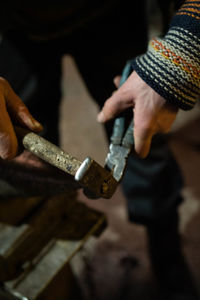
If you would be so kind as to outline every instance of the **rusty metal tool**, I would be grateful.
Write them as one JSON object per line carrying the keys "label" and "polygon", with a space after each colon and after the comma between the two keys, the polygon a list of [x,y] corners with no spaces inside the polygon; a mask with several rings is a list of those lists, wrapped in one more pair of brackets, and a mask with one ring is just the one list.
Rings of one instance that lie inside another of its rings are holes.
{"label": "rusty metal tool", "polygon": [[110,198],[114,193],[116,189],[118,184],[111,172],[107,170],[101,166],[94,160],[92,158],[88,157],[82,162],[48,141],[42,137],[32,132],[29,132],[21,128],[16,128],[17,133],[21,138],[21,140],[24,147],[26,149],[38,157],[52,165],[73,176],[80,186],[84,188],[88,196],[92,198],[97,198],[101,197],[106,198]]}
{"label": "rusty metal tool", "polygon": [[[32,153],[43,160],[69,174],[73,176],[74,178],[84,189],[85,194],[90,198],[97,198],[101,197],[106,198],[111,198],[115,191],[123,175],[126,166],[128,155],[130,154],[133,143],[133,122],[131,122],[123,138],[125,123],[125,117],[120,117],[115,120],[112,137],[111,138],[110,151],[106,158],[105,167],[100,166],[96,161],[89,157],[88,157],[82,162],[40,136],[32,132],[29,132],[20,128],[16,128],[17,133],[21,137],[23,146]],[[124,83],[132,71],[131,63],[129,61],[124,68],[120,82],[120,86]]]}

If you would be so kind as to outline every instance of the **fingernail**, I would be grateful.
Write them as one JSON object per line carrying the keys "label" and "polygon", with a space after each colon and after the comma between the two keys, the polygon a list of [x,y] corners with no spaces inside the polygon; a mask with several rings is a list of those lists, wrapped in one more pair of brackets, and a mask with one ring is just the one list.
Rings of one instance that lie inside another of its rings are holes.
{"label": "fingernail", "polygon": [[34,119],[33,122],[34,126],[38,128],[42,128],[42,126],[38,121]]}
{"label": "fingernail", "polygon": [[34,123],[37,122],[33,119],[29,117],[28,117],[25,119],[24,120],[27,124],[29,126],[32,128],[36,127],[38,126]]}
{"label": "fingernail", "polygon": [[42,130],[43,127],[42,126],[38,121],[32,118],[26,118],[25,123],[33,130],[39,130],[37,131]]}
{"label": "fingernail", "polygon": [[31,116],[25,112],[24,111],[20,111],[19,113],[19,117],[20,117],[22,123],[25,123],[23,124],[29,127],[29,128],[33,130],[36,129],[38,130],[43,128],[41,124]]}
{"label": "fingernail", "polygon": [[101,123],[105,122],[105,116],[103,112],[102,111],[98,114],[97,119],[97,121]]}
{"label": "fingernail", "polygon": [[41,132],[43,129],[43,127],[38,121],[34,120],[33,121],[34,126],[33,131],[37,132]]}

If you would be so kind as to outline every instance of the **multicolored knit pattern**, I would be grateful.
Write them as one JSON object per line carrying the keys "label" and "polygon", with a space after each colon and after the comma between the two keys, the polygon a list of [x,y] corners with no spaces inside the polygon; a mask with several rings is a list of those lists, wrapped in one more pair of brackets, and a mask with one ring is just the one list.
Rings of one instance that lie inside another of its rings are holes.
{"label": "multicolored knit pattern", "polygon": [[176,14],[172,20],[169,31],[164,38],[155,38],[150,41],[148,51],[142,56],[136,58],[133,62],[133,68],[144,81],[163,97],[172,103],[185,110],[191,109],[200,97],[200,1],[195,1],[187,0]]}

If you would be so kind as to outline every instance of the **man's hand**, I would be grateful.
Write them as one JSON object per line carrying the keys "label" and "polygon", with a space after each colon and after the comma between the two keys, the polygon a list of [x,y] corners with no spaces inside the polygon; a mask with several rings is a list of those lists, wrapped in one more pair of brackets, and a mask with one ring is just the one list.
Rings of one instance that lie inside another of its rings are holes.
{"label": "man's hand", "polygon": [[[145,158],[148,154],[150,149],[152,137],[157,133],[167,133],[170,129],[176,117],[178,111],[177,107],[169,103],[149,86],[138,76],[136,72],[133,72],[122,86],[105,102],[104,106],[98,116],[98,121],[103,123],[115,117],[123,111],[131,107],[133,108],[134,116],[134,132],[135,150],[141,158]],[[119,77],[115,79],[115,84],[119,86]]]}
{"label": "man's hand", "polygon": [[4,79],[0,77],[0,157],[4,159],[10,159],[14,158],[17,154],[18,148],[18,143],[16,135],[13,127],[13,123],[17,125],[20,125],[35,132],[40,132],[42,129],[42,125],[35,120],[30,113],[27,108],[23,103],[21,99],[15,94],[8,82]]}

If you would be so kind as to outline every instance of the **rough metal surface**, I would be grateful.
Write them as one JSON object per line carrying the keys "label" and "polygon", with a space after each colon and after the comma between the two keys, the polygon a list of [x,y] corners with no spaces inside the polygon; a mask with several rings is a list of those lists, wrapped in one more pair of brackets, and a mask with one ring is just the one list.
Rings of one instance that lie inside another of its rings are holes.
{"label": "rough metal surface", "polygon": [[27,133],[23,138],[23,143],[24,147],[32,153],[54,166],[74,176],[76,173],[81,164],[81,162],[50,142],[34,133],[30,132],[32,133]]}
{"label": "rough metal surface", "polygon": [[99,165],[96,161],[90,159],[90,163],[88,167],[87,171],[84,172],[84,176],[80,179],[79,183],[85,188],[84,190],[86,195],[90,198],[96,198],[100,197],[105,198],[111,198],[113,195],[118,185],[118,183],[112,175],[112,173]]}
{"label": "rough metal surface", "polygon": [[[25,133],[22,139],[22,142],[25,148],[38,157],[49,163],[55,167],[60,169],[65,172],[71,175],[76,177],[77,172],[82,168],[83,163],[78,160],[77,159],[50,142],[34,133]],[[86,169],[81,172],[82,174],[81,178],[78,181],[82,187],[86,188],[88,191],[87,195],[93,198],[100,197],[107,198],[111,198],[115,191],[118,184],[116,180],[113,178],[112,173],[101,166],[96,162],[88,157],[89,161]]]}

